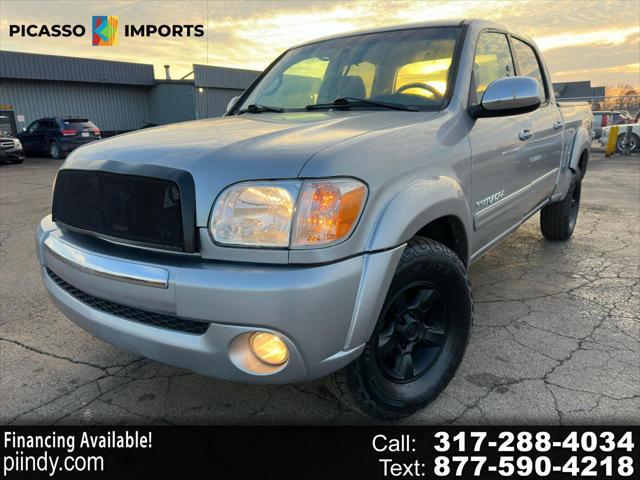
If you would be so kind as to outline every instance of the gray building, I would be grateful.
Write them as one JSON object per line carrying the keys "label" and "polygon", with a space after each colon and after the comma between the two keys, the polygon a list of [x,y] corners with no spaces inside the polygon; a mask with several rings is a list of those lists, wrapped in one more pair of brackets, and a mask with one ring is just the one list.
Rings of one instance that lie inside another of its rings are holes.
{"label": "gray building", "polygon": [[593,97],[602,98],[605,96],[605,86],[595,87],[591,87],[591,83],[588,79],[587,81],[562,82],[554,83],[553,84],[555,94],[558,99],[565,99],[569,98],[584,99]]}
{"label": "gray building", "polygon": [[248,88],[261,72],[213,66],[198,65],[194,65],[194,83],[197,92],[196,97],[196,110],[197,118],[205,118],[221,116],[225,113],[227,105],[232,98],[239,95]]}
{"label": "gray building", "polygon": [[73,116],[90,118],[104,133],[111,134],[138,129],[147,124],[164,124],[203,118],[221,116],[231,98],[242,93],[261,72],[200,65],[194,65],[193,80],[155,80],[152,65],[4,51],[0,51],[0,129],[15,133],[39,118],[55,116]]}

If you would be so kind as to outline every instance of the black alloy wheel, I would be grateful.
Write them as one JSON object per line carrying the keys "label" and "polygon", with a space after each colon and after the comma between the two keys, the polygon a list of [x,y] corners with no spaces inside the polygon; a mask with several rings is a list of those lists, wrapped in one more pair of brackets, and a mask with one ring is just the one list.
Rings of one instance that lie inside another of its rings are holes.
{"label": "black alloy wheel", "polygon": [[377,345],[375,354],[381,370],[389,380],[401,383],[412,382],[424,375],[440,354],[447,337],[449,320],[443,298],[437,287],[427,282],[416,282],[401,289],[388,304],[382,315],[374,344]]}

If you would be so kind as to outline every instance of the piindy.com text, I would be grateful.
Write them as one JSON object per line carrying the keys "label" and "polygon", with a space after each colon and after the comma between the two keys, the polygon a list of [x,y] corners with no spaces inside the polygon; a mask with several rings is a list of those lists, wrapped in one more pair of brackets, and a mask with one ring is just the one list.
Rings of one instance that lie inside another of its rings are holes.
{"label": "piindy.com text", "polygon": [[101,456],[88,455],[68,456],[60,456],[51,454],[47,451],[40,455],[30,455],[22,451],[15,451],[15,453],[2,455],[2,468],[3,478],[8,477],[10,473],[31,472],[46,472],[51,477],[60,472],[99,472],[104,471],[104,458]]}
{"label": "piindy.com text", "polygon": [[[152,432],[131,432],[127,431],[118,434],[114,431],[99,432],[84,431],[72,434],[60,434],[53,431],[48,434],[24,434],[13,431],[5,431],[3,435],[3,446],[2,469],[4,476],[12,472],[31,471],[48,472],[51,477],[58,471],[102,471],[104,467],[104,460],[99,454],[100,450],[111,449],[147,449],[152,447]],[[64,453],[72,454],[81,448],[83,455],[64,455]]]}

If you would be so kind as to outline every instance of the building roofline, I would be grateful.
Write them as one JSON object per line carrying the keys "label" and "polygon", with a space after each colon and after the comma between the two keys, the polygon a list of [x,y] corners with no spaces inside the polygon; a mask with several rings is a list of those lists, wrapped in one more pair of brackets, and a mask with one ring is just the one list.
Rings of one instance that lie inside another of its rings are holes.
{"label": "building roofline", "polygon": [[192,79],[156,79],[155,82],[157,84],[179,84],[194,85],[194,80]]}
{"label": "building roofline", "polygon": [[131,85],[147,86],[155,84],[154,69],[153,65],[118,61],[33,53],[0,50],[0,78],[6,78],[54,81],[76,81],[88,83]]}
{"label": "building roofline", "polygon": [[13,50],[4,49],[0,49],[0,53],[10,53],[36,57],[34,56],[47,57],[52,58],[52,57],[65,59],[76,60],[81,60],[101,62],[115,63],[136,66],[142,66],[153,67],[153,64],[126,61],[114,60],[99,59],[87,57],[82,57],[66,55],[49,54],[33,52],[25,52]]}

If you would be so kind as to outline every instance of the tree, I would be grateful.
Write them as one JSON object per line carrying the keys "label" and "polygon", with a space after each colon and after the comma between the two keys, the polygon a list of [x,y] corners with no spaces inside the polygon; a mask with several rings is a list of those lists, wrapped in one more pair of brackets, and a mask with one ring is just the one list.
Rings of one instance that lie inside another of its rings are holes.
{"label": "tree", "polygon": [[608,85],[605,89],[605,98],[602,107],[605,110],[626,110],[632,113],[637,112],[640,108],[640,92],[632,86],[628,84],[619,84],[614,86]]}

